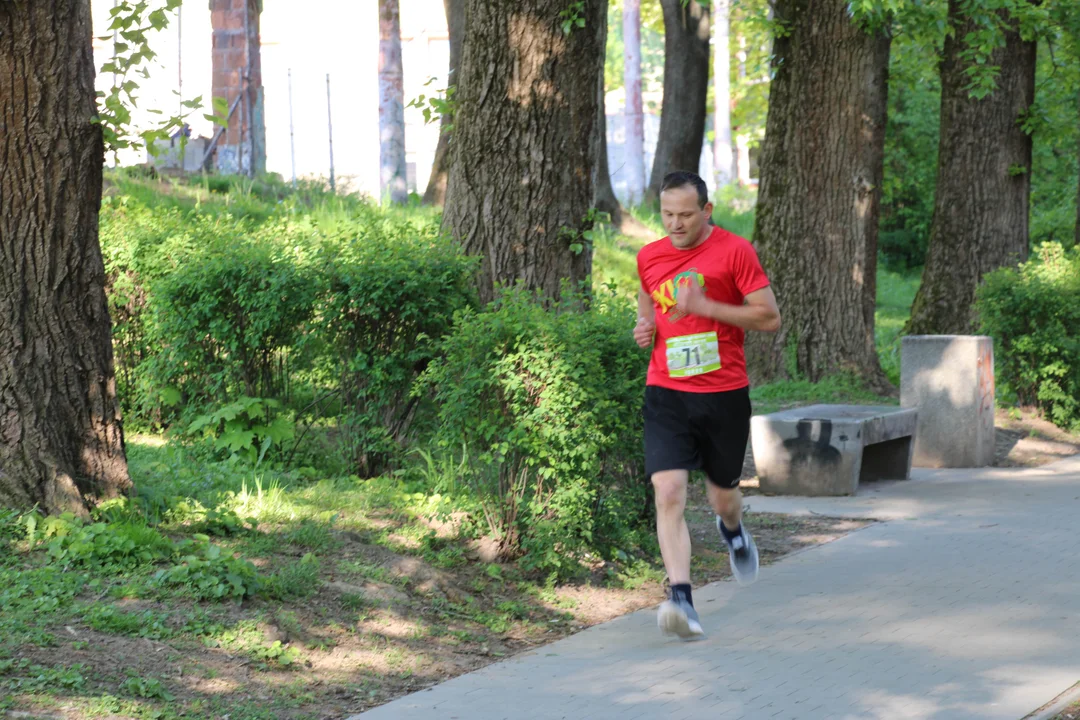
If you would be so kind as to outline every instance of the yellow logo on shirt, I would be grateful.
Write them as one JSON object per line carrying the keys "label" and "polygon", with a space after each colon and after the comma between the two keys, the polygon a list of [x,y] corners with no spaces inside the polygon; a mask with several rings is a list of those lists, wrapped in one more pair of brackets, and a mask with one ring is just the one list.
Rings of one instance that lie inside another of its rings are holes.
{"label": "yellow logo on shirt", "polygon": [[[650,294],[663,314],[668,314],[670,310],[676,306],[677,288],[688,281],[696,275],[699,285],[705,290],[705,279],[704,275],[696,271],[696,267],[680,273],[673,278],[666,281]],[[681,311],[677,311],[668,319],[674,323],[687,314]]]}

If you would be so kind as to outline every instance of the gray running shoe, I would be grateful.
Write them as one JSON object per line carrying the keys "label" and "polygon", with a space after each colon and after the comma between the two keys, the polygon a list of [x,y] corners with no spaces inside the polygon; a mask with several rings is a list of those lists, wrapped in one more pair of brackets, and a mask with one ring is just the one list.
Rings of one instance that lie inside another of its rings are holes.
{"label": "gray running shoe", "polygon": [[[740,535],[729,542],[724,538],[725,542],[728,546],[732,573],[737,583],[741,585],[750,585],[758,579],[759,563],[758,551],[752,537],[743,525]],[[717,528],[723,538],[723,534],[721,530],[722,520],[718,515],[716,518]]]}
{"label": "gray running shoe", "polygon": [[685,640],[703,637],[704,632],[701,626],[697,612],[692,605],[684,600],[666,600],[660,606],[658,612],[658,626],[666,635],[676,635]]}

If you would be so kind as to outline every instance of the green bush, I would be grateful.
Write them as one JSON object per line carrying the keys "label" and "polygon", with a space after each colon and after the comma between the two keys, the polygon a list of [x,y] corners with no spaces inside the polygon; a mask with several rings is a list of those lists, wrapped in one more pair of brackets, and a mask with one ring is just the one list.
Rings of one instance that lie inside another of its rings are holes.
{"label": "green bush", "polygon": [[152,284],[152,315],[160,351],[150,361],[154,383],[178,390],[186,402],[197,408],[239,395],[271,398],[281,396],[286,389],[290,348],[300,340],[300,331],[312,312],[317,290],[311,277],[287,249],[269,239],[267,231],[261,239],[219,238],[201,252]]}
{"label": "green bush", "polygon": [[271,447],[281,448],[283,442],[293,437],[295,430],[293,423],[283,415],[273,415],[280,405],[276,400],[242,397],[236,401],[214,411],[196,417],[184,432],[190,437],[210,439],[216,452],[228,452],[230,457],[240,456],[245,458],[257,467],[262,461]]}
{"label": "green bush", "polygon": [[1080,248],[1067,253],[1059,243],[1046,243],[1041,246],[1033,258],[1016,269],[1004,268],[989,274],[978,292],[977,306],[984,332],[995,338],[998,377],[1008,389],[1014,392],[1021,404],[1039,407],[1055,425],[1065,428],[1080,428]]}
{"label": "green bush", "polygon": [[238,600],[256,593],[263,585],[254,565],[249,561],[231,556],[209,541],[207,536],[196,534],[193,539],[177,542],[174,551],[178,561],[172,567],[158,571],[154,579],[165,585],[182,585],[194,598],[201,600],[207,599],[216,600],[231,598]]}
{"label": "green bush", "polygon": [[319,274],[325,284],[315,331],[323,336],[330,351],[325,359],[336,372],[341,397],[343,441],[349,444],[349,454],[360,476],[372,476],[386,469],[407,436],[420,399],[409,395],[413,382],[435,355],[438,340],[450,329],[454,312],[473,305],[475,260],[462,254],[456,244],[441,234],[435,224],[417,225],[385,218],[373,208],[359,216],[355,226],[360,235],[326,243]]}
{"label": "green bush", "polygon": [[67,567],[129,569],[167,559],[173,550],[171,542],[154,529],[133,522],[121,522],[110,524],[99,522],[87,524],[70,513],[40,519],[35,514],[26,517],[27,536],[32,545],[39,539],[44,543],[50,562]]}
{"label": "green bush", "polygon": [[586,553],[635,543],[637,530],[648,516],[641,437],[641,411],[647,355],[631,341],[633,315],[625,306],[617,310],[599,304],[583,311],[581,298],[567,296],[561,305],[549,310],[527,292],[511,289],[484,311],[464,310],[456,318],[454,332],[443,341],[439,359],[433,362],[417,388],[434,392],[438,413],[437,440],[447,452],[465,448],[470,462],[462,464],[462,483],[479,502],[491,533],[499,539],[504,557],[522,556],[523,568],[566,575],[575,572]]}
{"label": "green bush", "polygon": [[196,534],[193,538],[174,542],[153,528],[133,522],[97,523],[88,524],[70,513],[42,518],[31,514],[25,518],[26,537],[32,546],[39,542],[44,544],[49,563],[58,567],[114,570],[130,570],[143,566],[171,564],[153,576],[162,585],[182,585],[197,599],[242,598],[259,591],[261,583],[255,567],[250,562],[224,553],[204,535]]}

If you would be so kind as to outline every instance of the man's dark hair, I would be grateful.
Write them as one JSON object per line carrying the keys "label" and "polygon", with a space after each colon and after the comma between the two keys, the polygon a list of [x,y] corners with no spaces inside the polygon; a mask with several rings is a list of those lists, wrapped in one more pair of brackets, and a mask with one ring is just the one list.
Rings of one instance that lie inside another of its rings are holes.
{"label": "man's dark hair", "polygon": [[699,207],[703,208],[708,202],[707,186],[703,179],[697,174],[689,171],[677,171],[667,174],[663,179],[660,189],[661,193],[669,189],[685,187],[692,187],[696,190],[698,195]]}

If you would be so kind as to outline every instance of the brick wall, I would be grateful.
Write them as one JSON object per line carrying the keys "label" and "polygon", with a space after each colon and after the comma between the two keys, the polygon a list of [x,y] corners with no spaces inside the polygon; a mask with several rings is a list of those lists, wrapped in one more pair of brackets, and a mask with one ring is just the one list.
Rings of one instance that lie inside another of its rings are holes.
{"label": "brick wall", "polygon": [[215,154],[215,167],[222,172],[265,173],[266,159],[259,30],[259,17],[262,7],[262,0],[209,0],[213,33],[213,71],[212,90],[214,98],[225,98],[232,112],[227,130],[223,132],[217,143]]}

